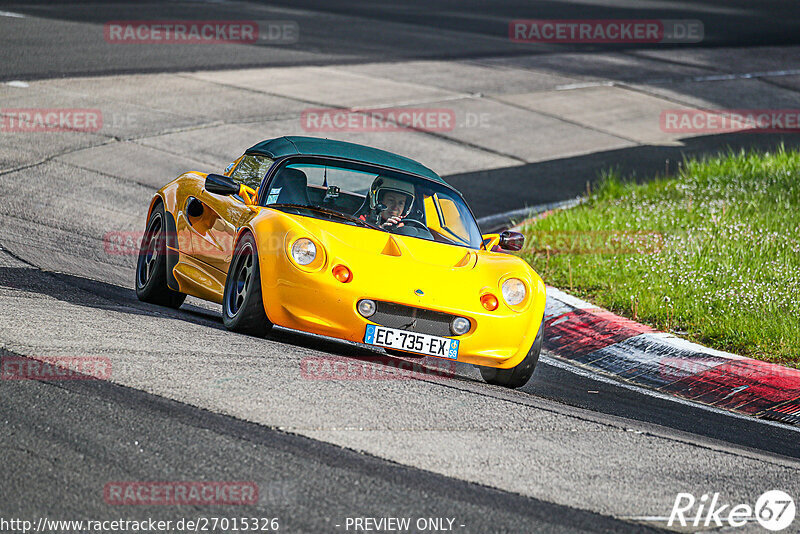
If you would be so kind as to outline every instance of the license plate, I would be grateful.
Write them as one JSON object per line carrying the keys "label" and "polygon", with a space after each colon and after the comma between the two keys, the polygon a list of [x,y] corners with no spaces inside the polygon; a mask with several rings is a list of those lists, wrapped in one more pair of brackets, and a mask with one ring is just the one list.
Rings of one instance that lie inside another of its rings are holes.
{"label": "license plate", "polygon": [[459,344],[459,340],[412,332],[375,325],[367,325],[364,342],[368,344],[397,349],[430,356],[452,359],[457,359]]}

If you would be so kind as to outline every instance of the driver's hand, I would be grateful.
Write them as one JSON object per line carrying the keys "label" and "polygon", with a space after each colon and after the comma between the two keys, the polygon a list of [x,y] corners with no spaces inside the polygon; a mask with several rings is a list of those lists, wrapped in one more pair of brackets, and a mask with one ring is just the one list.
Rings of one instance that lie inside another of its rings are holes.
{"label": "driver's hand", "polygon": [[391,217],[381,225],[382,227],[395,226],[398,228],[402,227],[405,225],[401,222],[401,218],[398,216],[394,216],[396,217]]}

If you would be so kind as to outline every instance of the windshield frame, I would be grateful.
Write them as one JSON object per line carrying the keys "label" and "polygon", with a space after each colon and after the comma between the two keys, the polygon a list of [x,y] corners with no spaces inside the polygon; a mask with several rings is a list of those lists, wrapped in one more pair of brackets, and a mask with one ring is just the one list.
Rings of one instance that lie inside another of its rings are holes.
{"label": "windshield frame", "polygon": [[[388,171],[401,175],[405,175],[417,180],[421,180],[430,184],[434,187],[440,187],[454,194],[464,205],[478,233],[482,237],[481,229],[469,205],[460,192],[445,182],[433,180],[425,176],[382,165],[351,159],[332,156],[324,156],[309,154],[295,154],[276,158],[264,177],[258,191],[257,206],[275,209],[266,203],[269,189],[272,182],[280,169],[295,162],[309,162],[317,165],[321,162],[352,164],[375,170],[378,175],[383,171]],[[480,250],[482,246],[482,239],[474,246],[467,243],[433,241],[419,237],[411,236],[405,236],[426,241],[455,246],[472,250]],[[374,228],[379,231],[390,233],[386,230]],[[437,216],[441,216],[437,207]],[[309,215],[295,214],[301,216]]]}

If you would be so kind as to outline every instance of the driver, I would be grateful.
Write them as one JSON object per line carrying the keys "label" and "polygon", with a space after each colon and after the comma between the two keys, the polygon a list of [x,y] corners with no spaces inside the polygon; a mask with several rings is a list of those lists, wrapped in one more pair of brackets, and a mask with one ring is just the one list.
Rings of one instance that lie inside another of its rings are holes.
{"label": "driver", "polygon": [[405,226],[401,221],[405,211],[405,206],[408,201],[408,197],[404,194],[397,191],[389,190],[385,190],[379,200],[379,203],[387,207],[380,213],[381,217],[380,226],[385,227],[395,224],[398,228]]}
{"label": "driver", "polygon": [[373,182],[368,193],[369,214],[361,217],[386,229],[402,228],[404,224],[401,220],[409,215],[414,201],[414,187],[410,184],[400,180],[378,176]]}

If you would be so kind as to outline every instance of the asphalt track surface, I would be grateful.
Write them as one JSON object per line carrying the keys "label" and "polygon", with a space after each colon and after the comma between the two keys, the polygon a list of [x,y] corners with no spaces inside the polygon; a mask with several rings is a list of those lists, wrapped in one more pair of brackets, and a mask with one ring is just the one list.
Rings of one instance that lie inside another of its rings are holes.
{"label": "asphalt track surface", "polygon": [[[618,0],[610,2],[545,1],[537,2],[513,1],[491,2],[479,1],[382,2],[360,1],[332,2],[313,0],[273,2],[204,1],[147,2],[90,0],[72,3],[37,0],[30,2],[0,1],[6,11],[38,17],[24,25],[4,25],[0,40],[4,52],[0,58],[0,77],[16,76],[25,79],[71,75],[177,71],[262,66],[351,63],[419,58],[442,58],[451,59],[530,54],[531,49],[508,41],[508,20],[521,19],[695,19],[703,22],[705,36],[701,46],[749,46],[799,43],[800,11],[792,0],[777,0],[756,4],[747,0],[690,2]],[[110,52],[103,40],[87,29],[92,25],[115,20],[174,20],[178,19],[217,20],[296,21],[303,37],[290,47],[267,41],[248,46],[221,46],[213,48],[136,46]],[[575,46],[574,50],[636,50],[636,44]],[[546,54],[565,50],[563,46],[537,47],[537,53]]]}
{"label": "asphalt track surface", "polygon": [[[120,180],[97,187],[73,167],[51,163],[0,175],[0,207],[4,216],[0,256],[0,317],[3,357],[85,353],[110,356],[118,370],[111,382],[1,382],[0,387],[0,465],[0,517],[88,519],[157,517],[161,519],[222,515],[280,518],[284,531],[342,532],[346,517],[451,517],[463,532],[580,531],[644,531],[663,524],[642,517],[668,514],[677,491],[721,491],[733,502],[752,502],[763,490],[783,488],[797,495],[800,442],[797,430],[680,402],[584,373],[545,355],[529,385],[515,392],[485,385],[471,368],[459,366],[457,378],[313,384],[298,378],[298,362],[307,357],[337,357],[389,366],[398,362],[365,348],[278,329],[265,341],[225,333],[217,310],[193,300],[176,312],[139,303],[130,287],[131,262],[99,259],[88,236],[101,234],[112,218],[140,216],[113,202],[116,194],[144,202],[154,187]],[[23,34],[0,21],[0,76],[7,80],[79,75],[368,61],[426,57],[461,58],[520,54],[503,40],[505,19],[533,17],[527,5],[429,2],[415,9],[391,4],[322,4],[295,2],[279,7],[248,3],[184,2],[165,5],[90,2],[58,8],[44,2],[2,5],[8,12],[32,15]],[[291,50],[269,46],[203,49],[203,54],[173,46],[162,52],[135,48],[115,56],[86,34],[84,25],[112,19],[160,19],[181,17],[189,8],[196,19],[216,19],[247,9],[325,29]],[[518,207],[511,188],[489,203],[473,185],[477,176],[523,187],[522,177],[560,175],[562,179],[539,192],[543,203],[577,195],[600,163],[611,163],[645,174],[663,164],[664,153],[679,155],[671,146],[599,152],[579,157],[447,177],[464,190],[479,217]],[[254,480],[260,485],[260,502],[243,512],[221,507],[111,507],[102,502],[102,487],[114,480]],[[774,2],[758,11],[747,3],[700,2],[679,18],[706,18],[707,45],[784,44],[797,40],[794,2]],[[673,10],[630,11],[630,2],[611,13],[582,3],[539,3],[535,15],[544,18],[676,17]],[[794,144],[794,136],[697,138],[689,149],[704,154],[726,146]],[[34,183],[63,197],[48,202],[28,186]],[[83,197],[93,199],[78,210],[69,206]]]}

